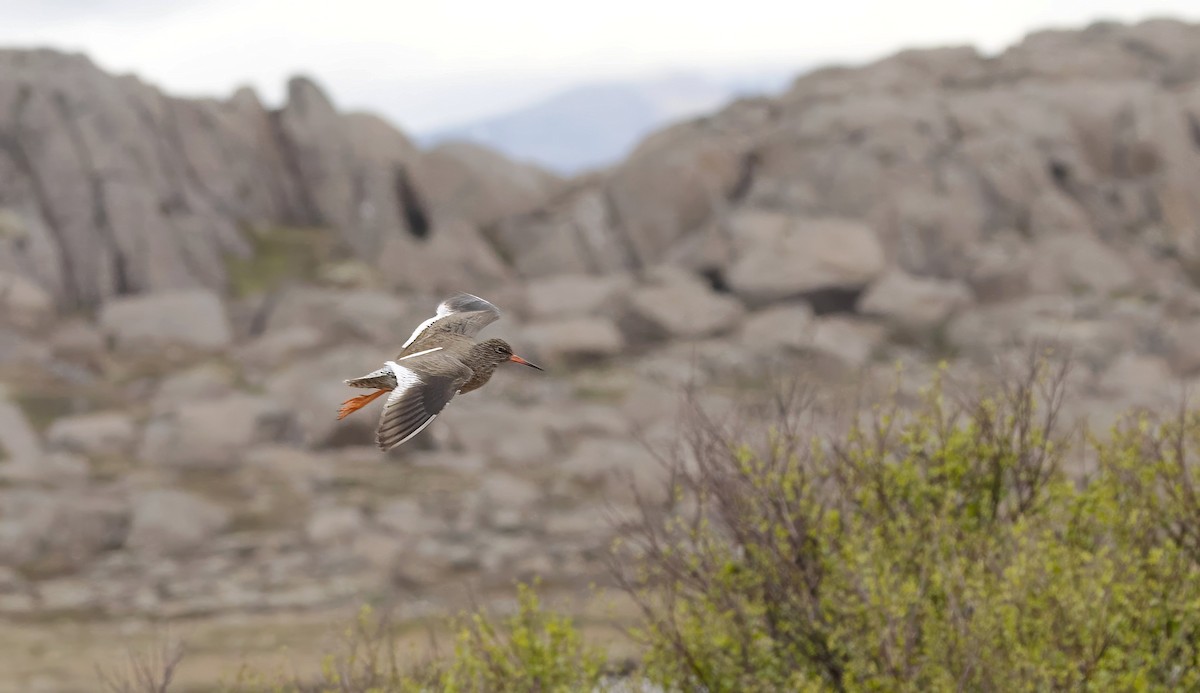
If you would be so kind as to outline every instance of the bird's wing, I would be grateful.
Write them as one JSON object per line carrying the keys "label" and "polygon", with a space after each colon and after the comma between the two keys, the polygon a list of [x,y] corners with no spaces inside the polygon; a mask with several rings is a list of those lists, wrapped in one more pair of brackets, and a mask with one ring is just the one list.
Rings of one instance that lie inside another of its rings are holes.
{"label": "bird's wing", "polygon": [[419,325],[402,347],[400,356],[420,350],[421,343],[425,337],[438,333],[453,333],[473,338],[485,327],[501,317],[499,309],[488,301],[468,293],[459,293],[444,300],[438,305],[435,315]]}
{"label": "bird's wing", "polygon": [[410,439],[431,423],[473,374],[472,370],[456,357],[439,349],[386,363],[395,374],[397,384],[386,400],[376,432],[376,444],[382,450],[387,451]]}

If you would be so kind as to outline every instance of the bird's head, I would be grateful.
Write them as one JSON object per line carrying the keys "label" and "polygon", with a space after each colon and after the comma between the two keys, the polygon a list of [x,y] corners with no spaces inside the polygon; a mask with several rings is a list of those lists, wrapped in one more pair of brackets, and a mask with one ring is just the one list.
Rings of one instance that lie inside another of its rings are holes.
{"label": "bird's head", "polygon": [[502,339],[494,338],[477,344],[475,348],[482,358],[498,364],[509,361],[521,364],[540,370],[545,370],[515,354],[509,344]]}

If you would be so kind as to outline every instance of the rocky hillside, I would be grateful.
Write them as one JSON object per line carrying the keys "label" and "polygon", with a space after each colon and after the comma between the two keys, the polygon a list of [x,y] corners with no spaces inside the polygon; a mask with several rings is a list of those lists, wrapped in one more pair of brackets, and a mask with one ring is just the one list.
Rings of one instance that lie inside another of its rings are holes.
{"label": "rocky hillside", "polygon": [[[0,414],[0,614],[161,615],[306,608],[386,594],[462,600],[465,582],[494,586],[537,573],[559,584],[581,584],[600,575],[608,512],[632,503],[632,489],[660,491],[655,467],[633,433],[654,445],[670,439],[679,386],[691,381],[713,407],[760,391],[780,366],[818,385],[886,383],[897,360],[909,364],[900,388],[909,393],[939,359],[967,375],[1037,340],[1075,350],[1079,411],[1101,425],[1128,406],[1168,404],[1200,371],[1200,26],[1159,21],[1035,34],[993,58],[966,48],[906,52],[860,68],[828,68],[802,77],[779,99],[747,100],[652,135],[620,166],[568,182],[461,144],[418,152],[403,135],[372,116],[339,114],[313,83],[297,78],[282,109],[266,110],[249,91],[222,102],[173,99],[136,80],[105,75],[81,57],[45,52],[0,52],[0,368],[7,387]],[[505,370],[485,390],[458,399],[420,437],[383,458],[370,446],[378,404],[339,423],[333,413],[349,393],[341,381],[375,368],[450,289],[482,293],[507,311],[493,329],[550,371]]]}
{"label": "rocky hillside", "polygon": [[84,57],[51,52],[0,51],[0,271],[15,272],[48,290],[61,308],[94,307],[108,297],[183,288],[227,289],[229,258],[246,258],[255,251],[247,230],[257,225],[336,228],[340,253],[369,261],[389,287],[441,286],[470,277],[477,282],[505,277],[504,267],[477,234],[476,224],[541,203],[557,183],[551,176],[463,145],[419,152],[403,134],[372,115],[338,113],[315,83],[299,78],[290,81],[286,105],[276,111],[267,111],[253,92],[243,89],[227,101],[174,99],[134,78],[107,76]]}

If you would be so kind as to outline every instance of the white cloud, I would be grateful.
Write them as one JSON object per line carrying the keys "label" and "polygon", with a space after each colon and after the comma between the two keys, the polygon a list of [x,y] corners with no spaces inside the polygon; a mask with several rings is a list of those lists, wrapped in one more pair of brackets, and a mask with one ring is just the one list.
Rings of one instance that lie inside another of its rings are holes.
{"label": "white cloud", "polygon": [[221,95],[242,84],[252,84],[271,102],[281,97],[286,77],[301,72],[315,77],[344,105],[378,109],[411,128],[504,109],[572,81],[688,66],[810,64],[818,60],[866,60],[906,46],[969,43],[994,51],[1032,29],[1050,25],[1078,26],[1100,18],[1134,20],[1160,14],[1200,20],[1195,0],[1011,0],[1005,3],[969,3],[958,0],[840,0],[836,2],[621,0],[585,4],[548,0],[448,0],[437,2],[370,0],[171,0],[49,0],[40,3],[0,0],[0,45],[46,45],[85,52],[107,69],[135,73],[175,93]]}

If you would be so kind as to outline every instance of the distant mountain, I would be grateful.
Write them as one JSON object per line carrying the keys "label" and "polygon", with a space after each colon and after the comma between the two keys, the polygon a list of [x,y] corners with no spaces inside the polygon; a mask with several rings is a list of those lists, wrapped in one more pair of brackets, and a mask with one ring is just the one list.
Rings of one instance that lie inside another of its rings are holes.
{"label": "distant mountain", "polygon": [[718,75],[694,72],[680,73],[639,81],[615,81],[586,84],[560,92],[532,105],[505,114],[431,132],[417,137],[424,147],[452,140],[466,140],[493,148],[512,158],[534,163],[563,174],[573,174],[614,163],[624,157],[641,138],[668,122],[715,110],[732,99],[747,95],[769,93],[782,89],[795,74],[795,70],[764,70],[749,73]]}

